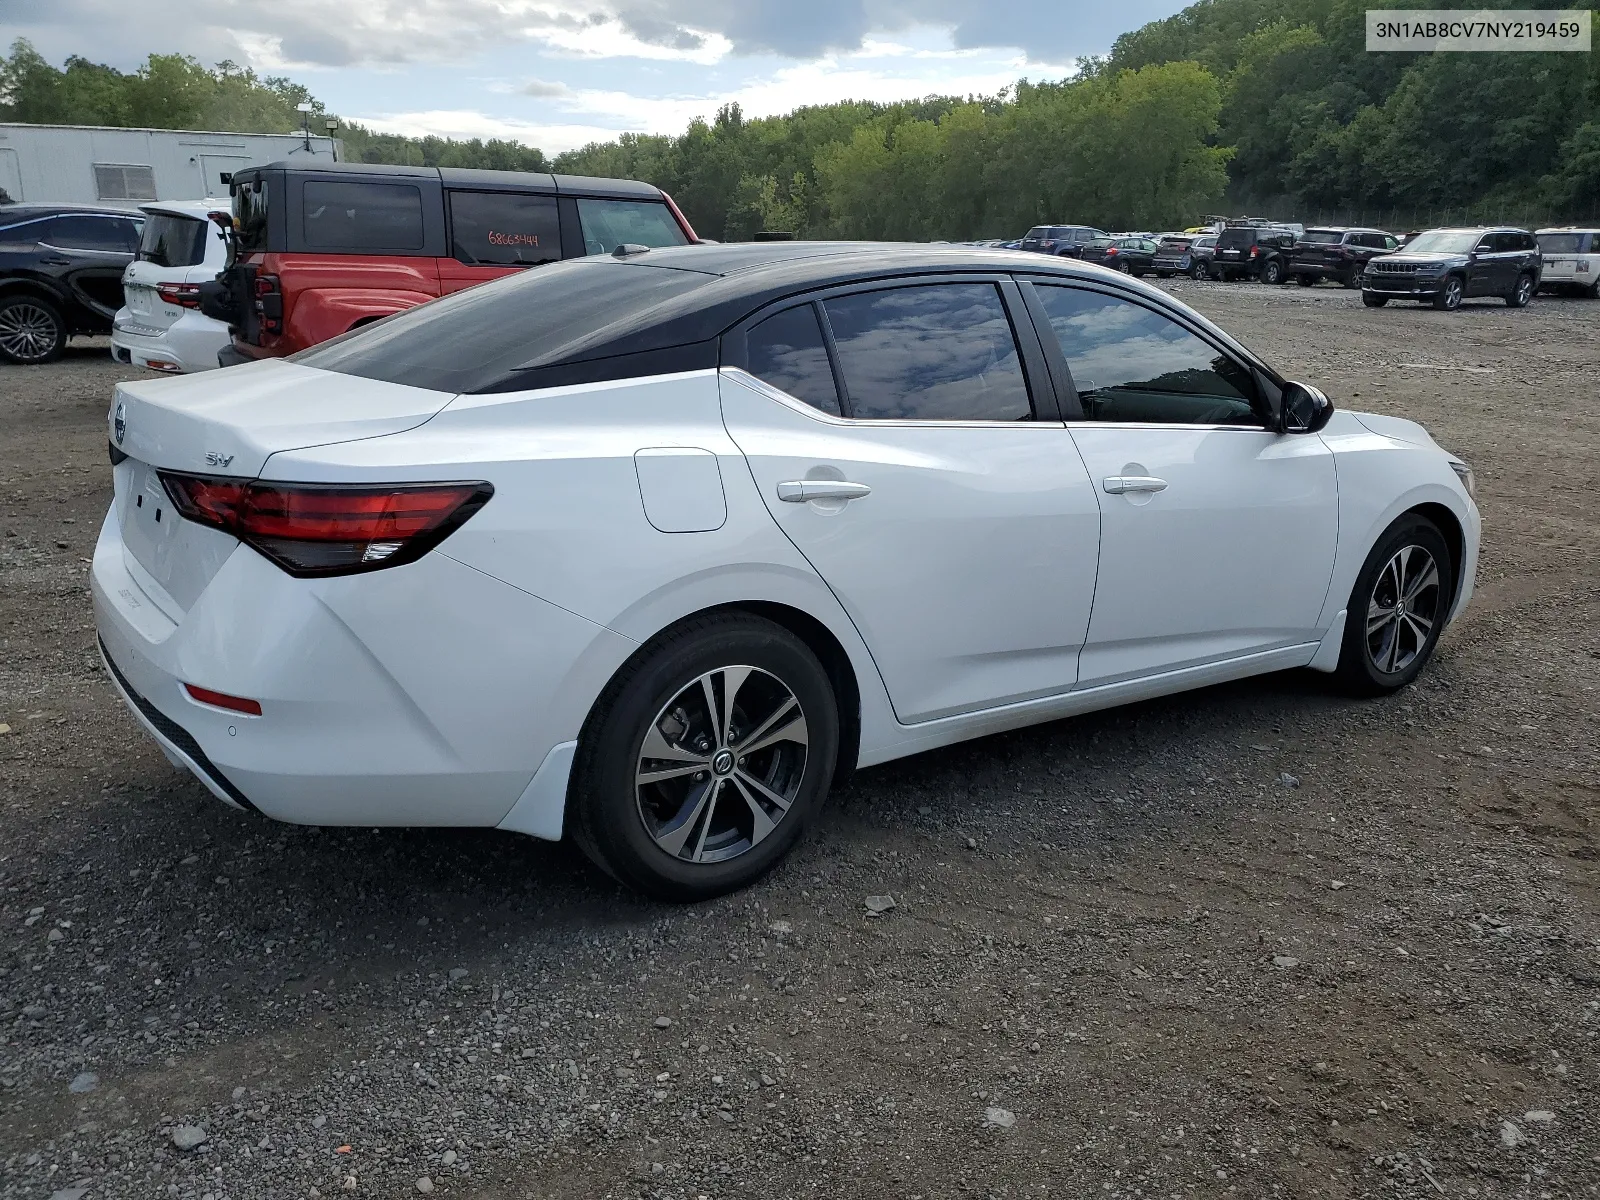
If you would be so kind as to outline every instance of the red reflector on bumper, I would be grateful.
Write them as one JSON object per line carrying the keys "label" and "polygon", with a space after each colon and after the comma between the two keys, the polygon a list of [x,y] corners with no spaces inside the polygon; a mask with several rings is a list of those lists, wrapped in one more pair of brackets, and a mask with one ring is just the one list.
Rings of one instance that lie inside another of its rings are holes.
{"label": "red reflector on bumper", "polygon": [[262,709],[260,703],[254,700],[232,696],[194,685],[185,683],[184,687],[188,694],[198,702],[252,716],[262,716]]}

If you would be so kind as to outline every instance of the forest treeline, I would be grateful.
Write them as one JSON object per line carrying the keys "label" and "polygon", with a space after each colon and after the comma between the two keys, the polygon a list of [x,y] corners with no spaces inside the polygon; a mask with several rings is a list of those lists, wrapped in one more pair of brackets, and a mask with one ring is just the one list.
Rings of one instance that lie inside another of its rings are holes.
{"label": "forest treeline", "polygon": [[[1019,83],[996,97],[935,97],[895,104],[852,102],[803,107],[785,115],[748,119],[732,104],[674,136],[629,134],[546,159],[538,150],[510,142],[403,138],[344,124],[340,130],[350,156],[366,161],[538,169],[649,180],[671,191],[702,235],[734,240],[768,228],[819,236],[926,239],[1013,236],[1039,221],[1079,221],[1111,228],[1168,228],[1223,209],[1295,212],[1471,210],[1589,218],[1600,214],[1600,54],[1396,54],[1365,51],[1365,4],[1356,0],[1202,0],[1176,15],[1122,35],[1105,59],[1085,59],[1070,80]],[[0,114],[17,120],[267,130],[298,128],[297,104],[317,102],[297,83],[224,64],[211,69],[179,56],[156,56],[128,75],[75,58],[58,70],[20,42],[0,65]]]}

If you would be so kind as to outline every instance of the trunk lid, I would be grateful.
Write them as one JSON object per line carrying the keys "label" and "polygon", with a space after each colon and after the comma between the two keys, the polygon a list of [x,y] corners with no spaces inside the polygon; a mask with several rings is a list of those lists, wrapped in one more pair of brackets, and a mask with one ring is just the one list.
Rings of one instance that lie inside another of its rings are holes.
{"label": "trunk lid", "polygon": [[276,359],[186,376],[118,384],[110,416],[111,442],[122,452],[151,466],[200,474],[254,478],[272,453],[402,432],[424,423],[450,402],[451,394],[319,370]]}
{"label": "trunk lid", "polygon": [[116,511],[130,573],[156,606],[177,623],[239,543],[231,535],[180,517],[158,476],[161,469],[210,476],[255,478],[273,453],[403,432],[427,421],[454,398],[452,394],[327,372],[276,359],[201,374],[119,384],[110,413],[110,442],[126,457],[114,470]]}

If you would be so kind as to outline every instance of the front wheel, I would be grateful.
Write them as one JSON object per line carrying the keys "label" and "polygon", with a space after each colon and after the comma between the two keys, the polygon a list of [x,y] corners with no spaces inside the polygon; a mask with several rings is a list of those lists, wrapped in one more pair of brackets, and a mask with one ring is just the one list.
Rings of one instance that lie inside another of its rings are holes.
{"label": "front wheel", "polygon": [[1532,299],[1537,286],[1534,277],[1530,274],[1525,273],[1519,276],[1514,290],[1504,298],[1508,306],[1518,308],[1526,307]]}
{"label": "front wheel", "polygon": [[1389,527],[1370,553],[1350,595],[1337,675],[1347,688],[1359,694],[1375,695],[1393,691],[1414,681],[1434,651],[1455,594],[1454,564],[1444,537],[1431,521],[1416,514],[1406,514]]}
{"label": "front wheel", "polygon": [[1442,284],[1439,291],[1434,295],[1432,303],[1434,308],[1446,311],[1454,311],[1459,308],[1464,294],[1464,285],[1462,279],[1458,276],[1449,276]]}
{"label": "front wheel", "polygon": [[807,645],[780,626],[752,615],[726,614],[691,620],[642,649],[601,697],[581,734],[570,799],[573,838],[600,867],[635,890],[666,900],[699,901],[745,887],[762,876],[791,849],[821,805],[833,778],[839,742],[838,707],[827,673]]}
{"label": "front wheel", "polygon": [[1363,291],[1363,302],[1366,307],[1381,307],[1386,305],[1388,301],[1388,297],[1383,296]]}
{"label": "front wheel", "polygon": [[0,358],[20,365],[36,365],[50,362],[60,357],[67,341],[67,326],[61,313],[52,303],[32,295],[17,295],[0,301]]}
{"label": "front wheel", "polygon": [[1302,273],[1295,277],[1298,285],[1302,287],[1310,287],[1314,285],[1316,281],[1314,276]]}
{"label": "front wheel", "polygon": [[1343,286],[1352,289],[1356,289],[1362,287],[1363,277],[1363,271],[1359,266],[1350,271],[1343,281]]}

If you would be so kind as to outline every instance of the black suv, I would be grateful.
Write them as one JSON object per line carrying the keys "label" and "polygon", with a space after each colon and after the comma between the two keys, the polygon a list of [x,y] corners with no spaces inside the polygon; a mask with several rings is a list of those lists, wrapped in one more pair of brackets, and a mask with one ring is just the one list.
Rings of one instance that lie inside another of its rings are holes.
{"label": "black suv", "polygon": [[1394,235],[1372,228],[1318,227],[1306,229],[1298,238],[1288,259],[1287,276],[1303,286],[1311,286],[1323,279],[1334,279],[1349,288],[1359,287],[1366,264],[1375,256],[1393,252],[1399,248],[1399,239]]}
{"label": "black suv", "polygon": [[1297,239],[1294,231],[1288,228],[1265,226],[1235,226],[1223,229],[1218,236],[1212,267],[1214,276],[1226,281],[1242,278],[1259,279],[1262,283],[1277,284],[1285,280],[1288,257]]}
{"label": "black suv", "polygon": [[110,333],[115,312],[123,305],[122,275],[137,249],[143,218],[138,212],[67,205],[6,204],[0,207],[0,360],[24,364],[45,363],[60,356],[70,335]]}
{"label": "black suv", "polygon": [[1532,231],[1514,228],[1431,229],[1408,241],[1399,252],[1370,259],[1363,277],[1363,302],[1370,307],[1383,306],[1390,298],[1430,302],[1436,308],[1453,312],[1466,297],[1499,296],[1511,307],[1525,307],[1537,291],[1542,271],[1542,256]]}
{"label": "black suv", "polygon": [[1092,227],[1064,225],[1044,225],[1033,227],[1021,240],[1019,248],[1023,250],[1076,258],[1081,257],[1083,247],[1090,242],[1108,236],[1102,231]]}

